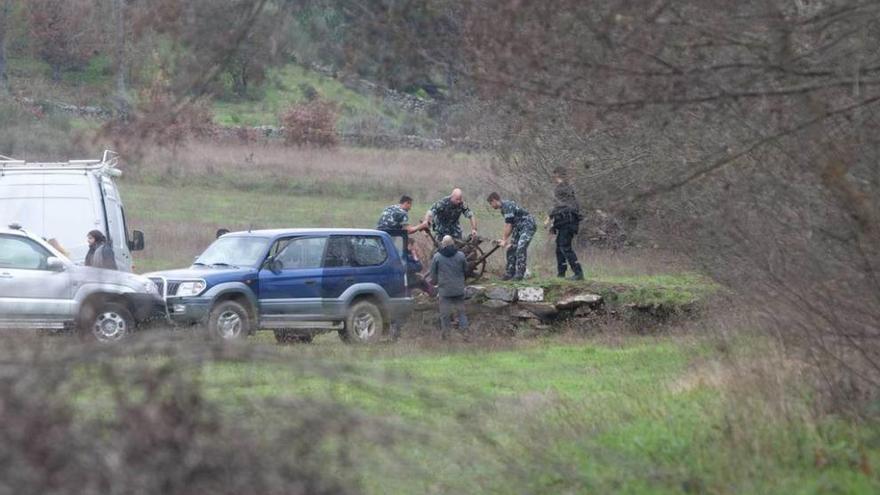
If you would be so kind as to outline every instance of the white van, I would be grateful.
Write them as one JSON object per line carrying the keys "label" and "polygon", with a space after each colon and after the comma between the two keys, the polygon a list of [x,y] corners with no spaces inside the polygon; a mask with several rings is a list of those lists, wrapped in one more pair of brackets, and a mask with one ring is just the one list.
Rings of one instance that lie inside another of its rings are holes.
{"label": "white van", "polygon": [[112,245],[118,269],[132,272],[132,251],[144,249],[144,237],[142,232],[134,231],[129,235],[123,204],[113,178],[120,176],[117,153],[105,151],[101,160],[78,160],[55,163],[36,163],[0,156],[0,225],[18,224],[31,233],[48,240],[55,239],[69,254],[69,258],[80,265],[84,262],[88,249],[86,235],[90,230],[102,231]]}

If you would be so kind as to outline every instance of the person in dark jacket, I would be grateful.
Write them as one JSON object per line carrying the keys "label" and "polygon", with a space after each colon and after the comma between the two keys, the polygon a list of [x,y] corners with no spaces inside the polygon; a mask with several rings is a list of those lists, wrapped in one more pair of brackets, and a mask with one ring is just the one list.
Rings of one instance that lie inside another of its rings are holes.
{"label": "person in dark jacket", "polygon": [[434,255],[431,265],[431,277],[438,286],[439,304],[442,338],[447,340],[451,326],[451,317],[453,313],[457,314],[460,330],[467,336],[468,321],[464,306],[466,262],[465,255],[457,249],[452,236],[447,235],[442,239],[440,250]]}
{"label": "person in dark jacket", "polygon": [[557,277],[564,278],[568,269],[569,265],[574,273],[571,280],[583,280],[584,276],[582,267],[572,246],[574,236],[578,233],[581,216],[580,207],[574,189],[568,180],[568,171],[562,167],[557,167],[554,171],[554,180],[556,184],[554,196],[554,206],[549,215],[552,224],[550,232],[556,236]]}
{"label": "person in dark jacket", "polygon": [[87,235],[87,240],[89,247],[85,260],[85,266],[114,270],[118,269],[112,247],[102,232],[98,230],[92,230]]}

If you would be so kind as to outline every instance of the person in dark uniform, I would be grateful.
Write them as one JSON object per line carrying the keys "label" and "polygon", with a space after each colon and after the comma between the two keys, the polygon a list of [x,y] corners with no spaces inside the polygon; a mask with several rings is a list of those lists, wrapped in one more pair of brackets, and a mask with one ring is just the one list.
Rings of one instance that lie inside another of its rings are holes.
{"label": "person in dark uniform", "polygon": [[464,236],[459,222],[461,215],[469,219],[471,226],[471,235],[477,236],[477,228],[476,219],[472,211],[465,205],[461,189],[455,188],[449,196],[442,198],[435,203],[427,213],[424,222],[418,227],[426,229],[431,225],[433,228],[435,238],[438,242],[447,235],[459,240]]}
{"label": "person in dark uniform", "polygon": [[581,216],[580,208],[574,189],[568,180],[568,173],[565,168],[557,167],[554,171],[554,180],[556,184],[554,195],[554,206],[549,215],[551,224],[551,234],[556,235],[557,277],[564,278],[568,269],[569,265],[574,273],[570,280],[583,280],[584,276],[582,267],[572,246],[574,236],[578,233]]}
{"label": "person in dark uniform", "polygon": [[500,209],[505,223],[503,237],[498,241],[502,248],[507,250],[507,265],[504,280],[514,280],[518,281],[524,278],[527,265],[527,251],[537,229],[536,222],[531,214],[511,200],[502,200],[498,192],[492,192],[487,199],[493,209]]}

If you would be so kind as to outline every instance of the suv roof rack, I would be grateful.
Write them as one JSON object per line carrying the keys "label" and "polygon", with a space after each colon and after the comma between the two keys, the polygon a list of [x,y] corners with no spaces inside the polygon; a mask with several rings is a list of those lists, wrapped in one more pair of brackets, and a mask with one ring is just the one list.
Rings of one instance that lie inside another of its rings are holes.
{"label": "suv roof rack", "polygon": [[28,162],[24,160],[17,160],[6,156],[0,155],[0,173],[9,170],[26,170],[30,169],[49,170],[84,170],[97,171],[106,175],[117,176],[121,173],[118,169],[119,157],[118,153],[111,150],[104,150],[101,160],[70,160],[66,162]]}

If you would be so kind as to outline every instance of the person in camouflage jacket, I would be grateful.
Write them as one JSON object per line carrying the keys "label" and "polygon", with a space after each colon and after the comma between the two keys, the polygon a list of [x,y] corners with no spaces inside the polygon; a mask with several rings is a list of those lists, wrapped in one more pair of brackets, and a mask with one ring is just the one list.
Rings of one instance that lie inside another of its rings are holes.
{"label": "person in camouflage jacket", "polygon": [[462,239],[463,235],[460,223],[460,217],[463,216],[469,219],[472,228],[471,233],[473,236],[477,236],[477,228],[476,219],[473,213],[465,204],[463,198],[463,193],[461,189],[455,188],[450,195],[435,202],[431,208],[427,213],[424,221],[419,227],[426,229],[432,225],[435,237],[438,241],[448,234],[455,239]]}
{"label": "person in camouflage jacket", "polygon": [[384,231],[398,231],[405,230],[409,235],[420,230],[420,226],[410,226],[408,214],[412,207],[413,200],[410,196],[404,195],[400,198],[399,203],[388,206],[383,211],[377,223],[376,229]]}
{"label": "person in camouflage jacket", "polygon": [[507,264],[504,280],[520,280],[524,278],[527,266],[527,254],[528,248],[537,230],[537,226],[534,217],[526,210],[511,200],[502,200],[498,192],[493,192],[488,196],[487,200],[493,209],[500,210],[505,222],[503,237],[498,242],[507,252]]}

